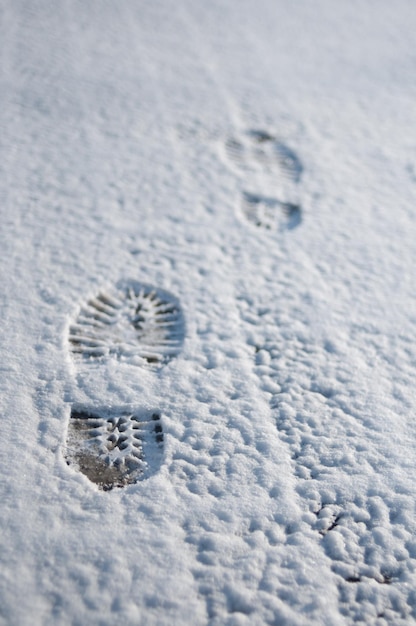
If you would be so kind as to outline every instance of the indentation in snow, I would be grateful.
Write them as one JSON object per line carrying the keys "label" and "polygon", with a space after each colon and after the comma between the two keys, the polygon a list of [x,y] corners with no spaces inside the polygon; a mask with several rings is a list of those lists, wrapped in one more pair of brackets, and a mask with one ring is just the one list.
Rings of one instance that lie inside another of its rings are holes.
{"label": "indentation in snow", "polygon": [[70,328],[69,337],[72,352],[76,358],[88,359],[114,356],[120,359],[137,360],[155,364],[165,363],[179,352],[184,338],[184,319],[178,300],[166,291],[134,281],[120,282],[115,288],[103,291],[83,305]]}
{"label": "indentation in snow", "polygon": [[109,490],[115,487],[122,487],[147,477],[156,471],[160,465],[163,442],[163,431],[160,419],[160,414],[156,412],[149,414],[126,412],[122,410],[97,410],[81,409],[72,409],[69,423],[66,458],[69,465],[74,465],[94,483],[104,490]]}
{"label": "indentation in snow", "polygon": [[236,137],[231,137],[225,143],[225,151],[228,159],[244,177],[244,186],[242,198],[242,212],[246,219],[255,225],[270,230],[275,230],[283,227],[291,229],[299,225],[301,221],[301,208],[297,198],[297,187],[301,179],[303,171],[303,166],[295,151],[268,131],[260,130],[249,130]]}

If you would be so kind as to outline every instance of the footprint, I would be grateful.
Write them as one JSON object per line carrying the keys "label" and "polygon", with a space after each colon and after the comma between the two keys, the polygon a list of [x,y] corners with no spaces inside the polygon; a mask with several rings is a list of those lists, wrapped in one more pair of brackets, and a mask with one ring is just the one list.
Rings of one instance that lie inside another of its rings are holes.
{"label": "footprint", "polygon": [[[85,365],[88,371],[91,365],[113,359],[129,364],[145,367],[153,372],[171,360],[180,350],[185,336],[185,323],[179,301],[167,291],[134,281],[120,281],[115,286],[100,292],[81,307],[74,321],[70,326],[68,339],[72,357],[77,365]],[[121,487],[147,478],[156,472],[160,466],[163,449],[163,431],[159,411],[123,408],[101,408],[73,404],[69,421],[65,457],[67,464],[80,471],[100,488],[107,491],[115,487]]]}
{"label": "footprint", "polygon": [[226,143],[226,148],[229,158],[237,164],[242,169],[249,171],[255,171],[259,166],[264,169],[274,172],[279,169],[282,176],[291,181],[299,183],[303,172],[303,167],[295,152],[285,144],[269,133],[265,131],[257,130],[249,130],[238,138],[231,138]]}
{"label": "footprint", "polygon": [[225,145],[225,149],[229,162],[235,166],[240,175],[244,176],[244,185],[241,204],[243,214],[248,221],[257,226],[272,230],[283,228],[293,228],[300,224],[302,216],[301,208],[298,199],[298,188],[303,172],[303,165],[295,152],[287,145],[267,131],[259,130],[250,130],[238,136],[228,139]]}
{"label": "footprint", "polygon": [[76,319],[70,327],[69,337],[70,347],[76,360],[100,359],[113,356],[121,360],[127,360],[138,363],[165,364],[179,352],[184,336],[184,322],[182,313],[177,299],[166,291],[134,281],[121,281],[115,288],[103,291],[82,306]]}
{"label": "footprint", "polygon": [[279,201],[274,198],[266,197],[245,192],[243,192],[242,208],[245,216],[249,221],[257,226],[262,227],[268,230],[276,230],[283,221],[287,229],[295,228],[301,221],[301,213],[299,205],[292,203]]}
{"label": "footprint", "polygon": [[68,464],[74,466],[102,489],[106,491],[116,487],[121,487],[147,478],[158,470],[163,452],[163,432],[159,412],[129,412],[123,409],[91,409],[80,407],[72,407],[68,430],[66,458]]}

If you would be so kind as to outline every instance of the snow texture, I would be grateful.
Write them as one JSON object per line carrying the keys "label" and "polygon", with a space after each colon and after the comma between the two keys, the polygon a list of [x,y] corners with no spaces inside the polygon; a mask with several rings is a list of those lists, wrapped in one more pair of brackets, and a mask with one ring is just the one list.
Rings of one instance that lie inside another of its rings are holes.
{"label": "snow texture", "polygon": [[415,426],[416,322],[415,292],[416,240],[416,57],[414,51],[416,4],[410,0],[345,0],[229,2],[154,1],[4,0],[0,8],[1,85],[0,146],[1,355],[0,402],[2,423],[0,622],[9,625],[186,625],[190,626],[408,624],[416,620]]}

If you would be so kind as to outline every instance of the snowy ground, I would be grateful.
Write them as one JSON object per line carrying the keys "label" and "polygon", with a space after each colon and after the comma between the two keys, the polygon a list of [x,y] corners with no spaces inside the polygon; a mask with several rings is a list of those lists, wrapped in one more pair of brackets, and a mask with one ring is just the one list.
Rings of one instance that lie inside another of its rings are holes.
{"label": "snowy ground", "polygon": [[[414,290],[416,258],[416,57],[415,53],[416,5],[412,0],[328,0],[211,2],[126,0],[111,2],[3,0],[0,9],[1,84],[0,135],[2,370],[0,393],[2,435],[0,597],[0,620],[9,625],[58,624],[195,625],[408,624],[416,619],[415,425],[416,313]],[[84,442],[77,436],[86,415],[113,424],[140,425],[145,437],[131,452],[145,455],[130,484],[105,491],[76,466]],[[128,307],[142,297],[148,306],[144,339],[126,321]],[[93,319],[99,339],[84,332]],[[121,350],[113,325],[128,345]]]}

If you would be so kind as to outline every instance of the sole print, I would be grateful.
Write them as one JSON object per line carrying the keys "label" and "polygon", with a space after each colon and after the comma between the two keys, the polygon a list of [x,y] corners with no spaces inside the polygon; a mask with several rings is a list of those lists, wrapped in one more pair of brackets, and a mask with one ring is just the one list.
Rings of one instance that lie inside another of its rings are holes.
{"label": "sole print", "polygon": [[184,334],[184,321],[178,302],[171,294],[148,285],[130,281],[125,283],[119,283],[115,289],[101,292],[82,306],[75,321],[70,327],[69,338],[71,351],[75,358],[87,359],[113,357],[137,363],[163,364],[175,356],[180,349]]}
{"label": "sole print", "polygon": [[[366,623],[386,623],[376,621],[383,618],[389,623],[405,623],[415,615],[413,591],[416,564],[412,525],[400,511],[412,509],[408,496],[398,494],[393,496],[379,483],[377,463],[372,468],[367,460],[375,454],[369,442],[371,438],[360,418],[362,406],[352,410],[333,381],[353,378],[345,365],[335,363],[331,347],[306,345],[304,337],[289,336],[276,341],[276,325],[268,314],[253,312],[251,303],[241,303],[244,322],[263,330],[261,344],[258,339],[253,346],[255,350],[255,369],[262,388],[268,395],[280,436],[290,449],[298,492],[305,504],[305,520],[308,526],[316,531],[323,549],[331,562],[331,568],[337,578],[340,612],[351,623],[365,619]],[[308,371],[312,362],[316,371],[326,367],[326,375],[311,381]],[[361,480],[365,466],[365,474],[371,476],[368,487]]]}
{"label": "sole print", "polygon": [[225,151],[229,161],[236,169],[243,178],[241,209],[245,218],[254,225],[268,230],[293,229],[301,223],[302,213],[298,198],[298,188],[303,172],[303,166],[297,155],[291,148],[268,131],[258,130],[250,130],[237,136],[228,139],[225,144]]}
{"label": "sole print", "polygon": [[[169,292],[135,281],[120,281],[116,286],[101,292],[80,307],[78,314],[70,326],[68,339],[71,353],[75,364],[86,368],[113,359],[132,365],[156,371],[177,355],[181,348],[184,337],[184,319],[178,300]],[[157,471],[161,463],[163,451],[163,428],[160,414],[157,410],[87,406],[74,403],[69,419],[65,457],[68,464],[84,474],[90,481],[105,491],[131,484],[149,477]]]}
{"label": "sole print", "polygon": [[93,413],[87,408],[72,408],[69,425],[66,456],[67,461],[105,491],[137,482],[152,475],[159,468],[163,451],[163,431],[159,413],[148,414],[127,412],[123,408],[119,410],[97,410]]}

